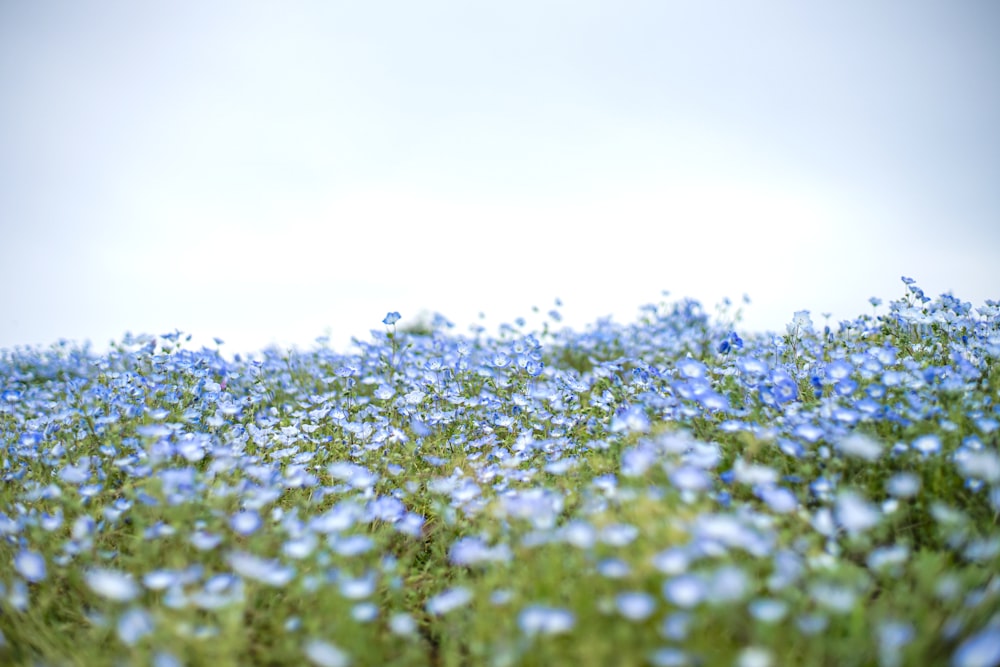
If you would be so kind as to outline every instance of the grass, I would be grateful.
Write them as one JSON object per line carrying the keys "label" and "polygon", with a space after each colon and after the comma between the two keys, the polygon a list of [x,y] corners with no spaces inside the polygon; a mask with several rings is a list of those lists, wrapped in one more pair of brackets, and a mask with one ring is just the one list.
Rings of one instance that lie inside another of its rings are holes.
{"label": "grass", "polygon": [[993,301],[978,309],[947,295],[931,301],[907,278],[905,296],[878,313],[820,328],[803,312],[780,334],[737,332],[738,314],[708,317],[693,300],[647,307],[631,325],[600,321],[583,331],[557,330],[558,313],[534,330],[518,322],[495,333],[457,334],[444,318],[398,330],[396,319],[343,354],[323,346],[307,351],[266,350],[250,358],[185,348],[183,334],[127,337],[103,355],[72,344],[0,351],[0,663],[16,665],[566,665],[958,665],[1000,665],[1000,363],[1000,306]]}

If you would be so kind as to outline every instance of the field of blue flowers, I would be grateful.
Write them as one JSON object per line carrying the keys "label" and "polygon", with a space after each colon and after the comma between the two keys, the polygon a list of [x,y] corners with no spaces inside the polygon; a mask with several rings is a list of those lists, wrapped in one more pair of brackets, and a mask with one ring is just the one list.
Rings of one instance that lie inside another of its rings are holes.
{"label": "field of blue flowers", "polygon": [[906,277],[903,298],[850,321],[821,326],[803,311],[778,335],[738,331],[739,318],[724,308],[712,318],[691,300],[646,306],[631,325],[601,320],[581,332],[559,327],[558,310],[530,331],[521,323],[461,334],[442,316],[407,327],[396,312],[345,353],[320,343],[309,351],[266,350],[249,358],[186,348],[183,334],[127,337],[104,354],[71,344],[0,351],[0,663],[16,665],[317,665],[485,665],[820,666],[1000,666],[1000,303],[975,308],[947,294],[932,300]]}

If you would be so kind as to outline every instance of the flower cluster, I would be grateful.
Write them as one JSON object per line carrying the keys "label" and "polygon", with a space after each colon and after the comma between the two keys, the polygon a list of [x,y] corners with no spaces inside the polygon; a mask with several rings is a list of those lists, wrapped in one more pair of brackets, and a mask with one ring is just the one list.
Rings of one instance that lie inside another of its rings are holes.
{"label": "flower cluster", "polygon": [[16,664],[274,664],[353,665],[376,664],[738,664],[1000,665],[1000,402],[1000,303],[975,308],[947,294],[932,301],[907,277],[905,298],[889,303],[886,313],[819,327],[801,310],[783,334],[736,331],[737,322],[713,322],[693,300],[649,306],[632,325],[601,320],[583,331],[557,328],[557,309],[540,332],[517,325],[459,335],[444,317],[410,330],[398,312],[348,351],[267,349],[249,358],[186,348],[182,334],[127,337],[104,355],[65,343],[46,350],[16,348],[0,354],[0,662]]}

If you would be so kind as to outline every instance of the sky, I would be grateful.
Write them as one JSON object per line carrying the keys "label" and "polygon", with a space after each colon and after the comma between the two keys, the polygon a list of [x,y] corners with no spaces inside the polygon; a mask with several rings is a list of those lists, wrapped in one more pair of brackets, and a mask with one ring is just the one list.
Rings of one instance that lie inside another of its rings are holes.
{"label": "sky", "polygon": [[564,325],[582,329],[602,316],[632,322],[642,305],[690,297],[712,312],[723,299],[749,297],[741,326],[747,330],[780,330],[803,308],[821,325],[873,312],[868,298],[900,299],[905,274],[933,296],[947,291],[976,305],[1000,295],[1000,4],[989,0],[684,2],[669,0],[330,2],[328,1],[0,1],[0,348],[91,341],[97,349],[131,334],[184,331],[205,345],[221,337],[224,352],[253,352],[269,345],[309,349],[324,334],[335,349],[371,334],[388,311],[399,311],[404,325],[440,312],[462,332],[548,311],[559,298]]}

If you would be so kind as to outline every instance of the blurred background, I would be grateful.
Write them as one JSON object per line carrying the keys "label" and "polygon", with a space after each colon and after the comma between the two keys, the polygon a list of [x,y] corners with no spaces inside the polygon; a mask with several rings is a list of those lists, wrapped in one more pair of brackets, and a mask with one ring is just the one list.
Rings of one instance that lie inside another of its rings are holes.
{"label": "blurred background", "polygon": [[0,348],[89,340],[99,349],[130,332],[160,334],[180,329],[206,344],[222,337],[227,352],[249,352],[271,344],[308,348],[324,333],[336,349],[379,328],[387,310],[402,312],[401,326],[438,311],[466,331],[469,324],[496,325],[562,301],[563,324],[580,328],[602,316],[631,322],[641,305],[684,296],[699,299],[710,312],[721,299],[747,296],[745,328],[782,330],[797,310],[809,309],[818,325],[873,311],[868,297],[901,298],[901,275],[912,276],[931,297],[946,291],[974,304],[1000,297],[1000,3],[981,1],[701,2],[610,0],[467,2],[188,1],[157,3],[101,1],[0,2]]}

